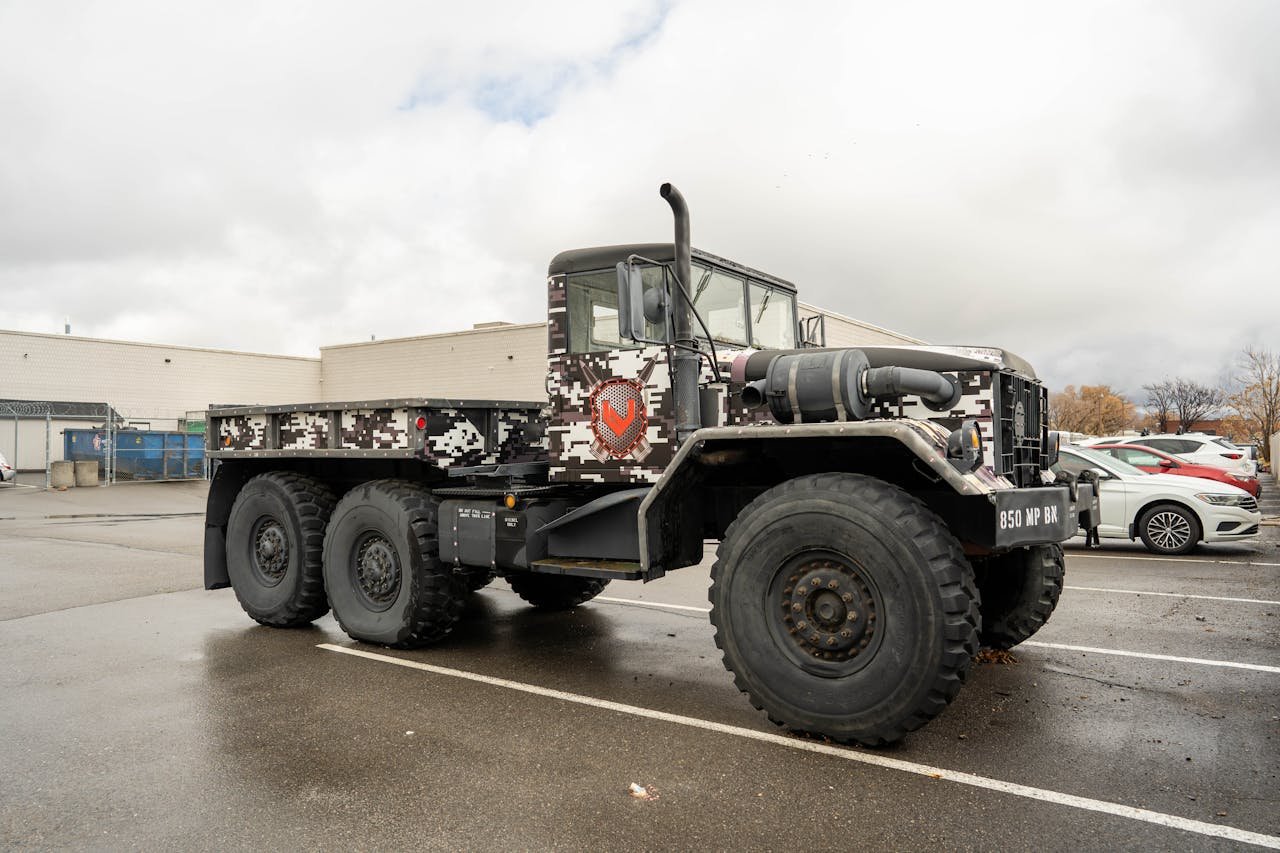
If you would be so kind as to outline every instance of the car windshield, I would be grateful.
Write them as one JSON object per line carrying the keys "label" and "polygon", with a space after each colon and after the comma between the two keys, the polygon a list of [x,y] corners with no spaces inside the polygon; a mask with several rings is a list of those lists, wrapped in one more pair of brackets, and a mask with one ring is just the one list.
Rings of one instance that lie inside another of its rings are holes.
{"label": "car windshield", "polygon": [[1073,447],[1070,452],[1106,470],[1128,475],[1148,476],[1148,473],[1134,466],[1103,452],[1081,447]]}

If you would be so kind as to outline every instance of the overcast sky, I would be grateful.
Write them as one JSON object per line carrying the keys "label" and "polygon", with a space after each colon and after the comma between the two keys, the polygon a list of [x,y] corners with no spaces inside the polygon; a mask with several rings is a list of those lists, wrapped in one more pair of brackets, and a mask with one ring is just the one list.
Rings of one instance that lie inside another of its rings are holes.
{"label": "overcast sky", "polygon": [[1165,375],[1216,381],[1244,344],[1280,345],[1280,59],[1280,2],[864,3],[670,2],[336,3],[0,2],[0,328],[61,333],[66,315],[79,335],[316,356],[321,345],[470,328],[474,322],[544,320],[546,261],[566,247],[671,239],[671,220],[656,188],[672,180],[692,207],[694,245],[795,281],[805,301],[938,343],[1000,344],[1028,358],[1052,387],[1105,382],[1129,391]]}

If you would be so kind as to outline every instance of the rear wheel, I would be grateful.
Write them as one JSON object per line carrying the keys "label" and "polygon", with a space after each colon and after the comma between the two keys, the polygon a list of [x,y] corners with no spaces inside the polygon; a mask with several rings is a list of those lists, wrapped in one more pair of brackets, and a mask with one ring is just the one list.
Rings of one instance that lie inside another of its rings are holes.
{"label": "rear wheel", "polygon": [[863,475],[823,474],[800,477],[769,490],[746,507],[726,532],[713,568],[710,596],[715,638],[738,688],[780,726],[873,746],[894,741],[937,716],[960,690],[977,647],[978,597],[972,570],[953,535],[936,515],[900,488]]}
{"label": "rear wheel", "polygon": [[1198,520],[1192,512],[1183,507],[1172,504],[1162,504],[1154,507],[1145,512],[1138,523],[1138,532],[1145,546],[1154,553],[1168,555],[1182,555],[1192,551],[1202,536]]}
{"label": "rear wheel", "polygon": [[1065,563],[1061,546],[1056,543],[1019,549],[975,562],[977,583],[981,596],[981,640],[983,645],[997,649],[1008,649],[1031,637],[1045,624],[1055,608],[1063,589],[1065,570]]}
{"label": "rear wheel", "polygon": [[570,576],[521,572],[509,574],[507,578],[514,592],[527,602],[537,608],[549,610],[569,610],[597,596],[608,584],[609,580]]}
{"label": "rear wheel", "polygon": [[308,624],[328,612],[321,568],[324,531],[335,502],[333,493],[319,481],[293,472],[278,471],[255,476],[244,485],[235,499],[227,524],[226,545],[227,569],[233,590],[244,611],[259,623],[275,627],[294,627]]}
{"label": "rear wheel", "polygon": [[324,543],[324,580],[335,615],[343,630],[354,639],[402,648],[415,647],[441,639],[452,629],[460,614],[463,601],[461,588],[450,567],[442,565],[438,558],[436,502],[423,487],[406,481],[384,480],[361,484],[344,496],[335,508]]}

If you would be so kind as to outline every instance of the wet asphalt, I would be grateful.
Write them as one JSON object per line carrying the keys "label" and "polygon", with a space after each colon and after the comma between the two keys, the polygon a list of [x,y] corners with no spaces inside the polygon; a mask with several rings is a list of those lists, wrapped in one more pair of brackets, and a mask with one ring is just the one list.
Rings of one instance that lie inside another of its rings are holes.
{"label": "wet asphalt", "polygon": [[[1064,794],[1271,836],[1280,845],[1280,673],[1196,661],[1280,667],[1280,527],[1253,543],[1204,547],[1186,559],[1153,559],[1139,547],[1068,548],[1067,588],[1051,623],[1009,661],[976,663],[965,689],[941,717],[889,750],[840,749],[843,755],[886,757],[936,768],[942,779],[743,737],[738,731],[783,734],[745,701],[722,666],[706,614],[707,563],[649,585],[614,583],[601,598],[568,614],[544,614],[528,608],[500,582],[472,597],[464,622],[443,645],[400,652],[350,642],[328,616],[309,629],[286,631],[258,627],[241,612],[230,590],[200,590],[202,484],[137,484],[54,493],[0,490],[0,843],[12,848],[367,849],[1026,849],[1241,849],[1246,843],[1061,803]],[[629,707],[599,707],[459,676],[484,675]],[[956,771],[1056,795],[1037,799],[952,781]],[[321,643],[456,671],[425,671],[320,648]],[[1072,646],[1189,658],[1184,662],[1057,648]],[[628,796],[632,782],[658,794],[650,801]],[[663,712],[698,722],[652,718],[643,712]]]}

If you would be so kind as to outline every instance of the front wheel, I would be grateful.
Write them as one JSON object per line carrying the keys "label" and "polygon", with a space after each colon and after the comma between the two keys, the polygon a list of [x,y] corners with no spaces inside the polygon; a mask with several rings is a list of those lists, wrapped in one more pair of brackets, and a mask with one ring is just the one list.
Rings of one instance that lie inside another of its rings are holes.
{"label": "front wheel", "polygon": [[958,693],[978,646],[978,596],[971,568],[953,534],[924,504],[896,486],[858,474],[821,474],[797,478],[769,490],[748,505],[728,529],[713,566],[710,596],[715,639],[739,689],[777,724],[843,741],[877,745],[895,741],[937,716]]}
{"label": "front wheel", "polygon": [[1147,549],[1157,554],[1168,555],[1183,555],[1193,550],[1202,536],[1198,520],[1192,512],[1180,506],[1169,504],[1163,504],[1152,508],[1145,512],[1138,523],[1138,533]]}

